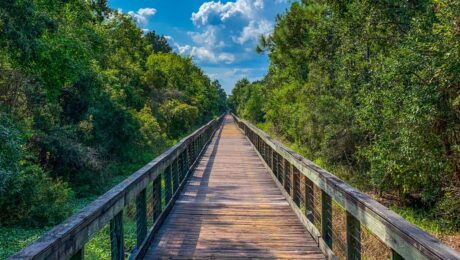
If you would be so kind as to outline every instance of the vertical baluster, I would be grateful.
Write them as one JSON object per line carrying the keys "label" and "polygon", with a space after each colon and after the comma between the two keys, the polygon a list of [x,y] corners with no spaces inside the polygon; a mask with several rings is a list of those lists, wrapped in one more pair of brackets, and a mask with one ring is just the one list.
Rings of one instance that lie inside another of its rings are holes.
{"label": "vertical baluster", "polygon": [[197,139],[195,139],[192,144],[193,146],[193,160],[195,163],[195,161],[197,157]]}
{"label": "vertical baluster", "polygon": [[162,199],[161,184],[161,176],[158,176],[153,182],[153,189],[152,200],[153,206],[152,204],[153,212],[153,221],[155,224],[155,222],[158,218],[160,215],[162,211],[161,203]]}
{"label": "vertical baluster", "polygon": [[393,260],[404,260],[404,258],[395,251],[392,249],[391,252],[392,253],[391,258]]}
{"label": "vertical baluster", "polygon": [[196,154],[195,140],[193,140],[190,145],[191,151],[191,163],[193,164],[195,161],[195,152]]}
{"label": "vertical baluster", "polygon": [[111,250],[111,259],[114,260],[124,260],[124,256],[123,225],[123,211],[122,209],[110,222],[110,228]]}
{"label": "vertical baluster", "polygon": [[313,223],[315,222],[313,210],[314,210],[314,191],[313,182],[305,176],[304,175],[305,183],[305,210],[306,210],[305,214],[309,220]]}
{"label": "vertical baluster", "polygon": [[73,260],[83,260],[84,258],[84,246],[83,248],[77,251],[70,259]]}
{"label": "vertical baluster", "polygon": [[137,224],[136,228],[137,240],[137,247],[139,248],[141,245],[147,234],[147,218],[146,197],[146,189],[144,189],[137,195],[136,202],[136,220]]}
{"label": "vertical baluster", "polygon": [[187,171],[189,170],[192,165],[191,154],[191,148],[189,143],[186,149],[186,157],[187,155],[186,160],[187,160],[186,165]]}
{"label": "vertical baluster", "polygon": [[184,153],[184,179],[190,167],[190,164],[188,156],[188,147],[187,147]]}
{"label": "vertical baluster", "polygon": [[281,161],[282,159],[278,153],[276,153],[276,170],[278,179],[281,183],[283,182],[282,179],[282,173],[281,169],[282,171],[281,165],[282,161]]}
{"label": "vertical baluster", "polygon": [[261,154],[264,161],[266,162],[265,146],[265,142],[261,141]]}
{"label": "vertical baluster", "polygon": [[171,168],[173,183],[173,194],[177,191],[179,186],[178,169],[178,158],[175,158],[172,163]]}
{"label": "vertical baluster", "polygon": [[163,174],[164,174],[165,188],[165,194],[166,206],[171,198],[172,194],[172,188],[171,181],[172,183],[171,176],[171,166],[168,166],[165,170]]}
{"label": "vertical baluster", "polygon": [[185,169],[184,166],[184,152],[181,152],[179,155],[179,183],[182,183],[183,180],[185,175],[184,170]]}
{"label": "vertical baluster", "polygon": [[300,204],[299,195],[298,197],[299,192],[298,187],[299,189],[299,181],[297,177],[298,176],[297,172],[298,173],[294,167],[295,166],[291,164],[291,196],[297,206],[301,205]]}
{"label": "vertical baluster", "polygon": [[270,150],[270,167],[274,173],[274,155],[273,150],[270,146],[269,152]]}
{"label": "vertical baluster", "polygon": [[268,151],[268,147],[267,143],[264,142],[264,154],[265,158],[264,158],[266,163],[267,163],[268,166],[269,164],[269,160]]}
{"label": "vertical baluster", "polygon": [[329,247],[332,248],[332,230],[331,232],[332,224],[332,202],[331,198],[326,192],[322,191],[321,198],[321,205],[322,203],[321,210],[321,234],[324,240]]}
{"label": "vertical baluster", "polygon": [[360,260],[361,258],[361,234],[360,222],[352,215],[348,212],[347,213],[346,219],[347,233],[346,231],[347,237],[347,259],[350,260]]}
{"label": "vertical baluster", "polygon": [[288,181],[290,181],[287,179],[289,175],[286,163],[286,160],[282,157],[280,155],[280,170],[281,184],[282,182],[284,189],[288,192],[286,193],[290,194]]}
{"label": "vertical baluster", "polygon": [[293,198],[292,193],[292,189],[291,168],[289,162],[283,158],[282,161],[282,166],[284,185],[285,189],[289,195]]}

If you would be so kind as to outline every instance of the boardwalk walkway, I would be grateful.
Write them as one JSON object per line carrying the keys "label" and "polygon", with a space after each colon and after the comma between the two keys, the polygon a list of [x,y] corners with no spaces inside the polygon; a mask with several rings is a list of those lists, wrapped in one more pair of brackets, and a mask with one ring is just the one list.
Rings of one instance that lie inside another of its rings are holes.
{"label": "boardwalk walkway", "polygon": [[228,258],[277,258],[300,259],[325,259],[316,243],[297,218],[268,173],[262,162],[248,141],[240,131],[231,116],[227,116],[222,129],[217,132],[193,174],[152,244],[145,259],[169,258],[179,259]]}

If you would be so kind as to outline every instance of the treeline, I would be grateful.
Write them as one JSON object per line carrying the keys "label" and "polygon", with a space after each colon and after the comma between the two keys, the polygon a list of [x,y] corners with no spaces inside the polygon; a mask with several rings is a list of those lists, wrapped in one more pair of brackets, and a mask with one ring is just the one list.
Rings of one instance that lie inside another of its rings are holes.
{"label": "treeline", "polygon": [[460,231],[460,0],[390,1],[329,1],[303,0],[292,4],[291,9],[278,18],[273,35],[261,39],[257,50],[269,52],[270,66],[267,76],[259,82],[239,81],[236,86],[230,99],[233,108],[239,115],[256,123],[281,137],[306,156],[360,188],[391,199],[401,206],[422,209],[434,218],[438,218],[449,227]]}
{"label": "treeline", "polygon": [[12,0],[1,0],[0,5],[0,225],[20,224],[39,226],[56,224],[68,216],[71,211],[69,200],[91,194],[99,194],[114,175],[125,174],[148,161],[196,127],[211,119],[226,109],[226,95],[217,81],[213,82],[188,58],[183,58],[173,53],[165,38],[152,32],[146,35],[136,25],[131,17],[108,8],[106,1]]}

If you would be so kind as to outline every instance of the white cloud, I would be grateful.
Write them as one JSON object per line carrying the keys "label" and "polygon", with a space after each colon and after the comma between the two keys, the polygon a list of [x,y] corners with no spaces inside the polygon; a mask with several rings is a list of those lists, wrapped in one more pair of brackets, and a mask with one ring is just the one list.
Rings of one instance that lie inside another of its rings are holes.
{"label": "white cloud", "polygon": [[219,63],[223,62],[224,63],[229,64],[235,61],[235,56],[232,54],[224,52],[219,53],[215,53],[212,49],[209,49],[205,47],[199,47],[187,45],[184,46],[176,45],[176,47],[181,55],[191,56],[199,61],[206,62],[215,63]]}
{"label": "white cloud", "polygon": [[239,67],[239,66],[234,67],[231,65],[226,66],[213,67],[205,66],[202,68],[206,71],[207,75],[211,77],[212,80],[217,79],[223,85],[226,92],[230,94],[235,82],[243,78],[247,78],[251,81],[260,80],[267,72],[266,68]]}
{"label": "white cloud", "polygon": [[141,26],[145,26],[148,25],[149,19],[154,16],[157,12],[158,11],[154,8],[140,8],[137,12],[131,11],[128,12],[129,15],[135,20],[137,24]]}
{"label": "white cloud", "polygon": [[267,20],[261,20],[259,21],[250,21],[248,25],[249,26],[244,27],[241,33],[238,37],[234,36],[233,41],[242,45],[249,41],[251,41],[255,42],[259,39],[260,35],[264,35],[266,36],[272,32],[273,30],[273,24]]}
{"label": "white cloud", "polygon": [[264,1],[262,0],[257,0],[254,2],[254,6],[259,9],[263,9],[264,7]]}
{"label": "white cloud", "polygon": [[192,39],[195,44],[214,48],[220,48],[225,46],[225,44],[223,40],[219,40],[218,38],[219,30],[220,29],[215,26],[208,26],[205,31],[201,33],[197,32],[188,32],[188,34]]}
{"label": "white cloud", "polygon": [[219,24],[234,17],[240,17],[246,19],[252,19],[256,18],[258,10],[262,10],[264,7],[264,0],[237,0],[234,2],[228,2],[224,4],[221,2],[207,2],[201,5],[197,13],[192,13],[192,20],[195,25],[200,26],[212,25]]}

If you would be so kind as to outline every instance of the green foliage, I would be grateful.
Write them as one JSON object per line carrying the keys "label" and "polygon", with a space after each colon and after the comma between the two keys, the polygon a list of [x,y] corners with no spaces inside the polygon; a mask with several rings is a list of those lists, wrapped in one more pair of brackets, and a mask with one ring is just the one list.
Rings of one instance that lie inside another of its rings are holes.
{"label": "green foliage", "polygon": [[171,46],[169,46],[167,39],[163,36],[158,35],[153,31],[149,32],[145,35],[146,40],[149,42],[152,47],[153,51],[161,53],[168,53],[172,52],[172,50]]}
{"label": "green foliage", "polygon": [[190,129],[194,124],[198,116],[198,110],[196,107],[186,104],[182,103],[177,100],[168,100],[161,105],[159,111],[162,115],[163,121],[168,127],[168,132],[172,138],[176,138],[187,129]]}
{"label": "green foliage", "polygon": [[229,97],[229,102],[232,109],[236,110],[237,113],[250,120],[256,122],[260,122],[264,120],[264,116],[265,114],[263,110],[265,101],[265,97],[263,91],[264,89],[262,83],[257,82],[252,84],[246,79],[242,79],[236,83],[234,90],[233,88],[232,96]]}
{"label": "green foliage", "polygon": [[60,1],[26,0],[16,1],[9,0],[0,2],[0,211],[0,225],[54,226],[71,213],[71,199],[74,193],[78,198],[91,197],[104,191],[118,175],[123,176],[144,164],[162,152],[178,138],[190,132],[197,126],[224,111],[226,106],[226,96],[218,82],[212,82],[191,60],[172,53],[166,39],[152,32],[145,35],[129,15],[122,14],[107,7],[107,1],[90,1],[80,0],[64,2]]}
{"label": "green foliage", "polygon": [[71,211],[67,204],[72,195],[71,191],[66,184],[58,180],[53,180],[48,177],[39,166],[28,160],[29,155],[25,148],[25,144],[20,132],[5,114],[0,113],[0,143],[3,143],[0,147],[0,209],[0,224],[5,225],[19,223],[27,224],[35,226],[40,226],[59,223],[62,219],[68,216]]}
{"label": "green foliage", "polygon": [[459,158],[460,92],[460,1],[439,0],[374,2],[370,1],[327,1],[306,0],[294,3],[287,12],[278,18],[274,33],[260,40],[258,51],[267,51],[271,61],[269,72],[262,82],[254,83],[243,80],[237,83],[229,100],[234,110],[240,115],[257,123],[264,122],[276,134],[302,151],[309,158],[339,172],[341,176],[362,188],[375,190],[382,194],[388,193],[398,195],[400,199],[399,204],[421,208],[427,210],[436,206],[441,214],[429,214],[433,217],[440,217],[458,230],[460,220],[457,208],[460,200],[457,195],[460,184]]}

